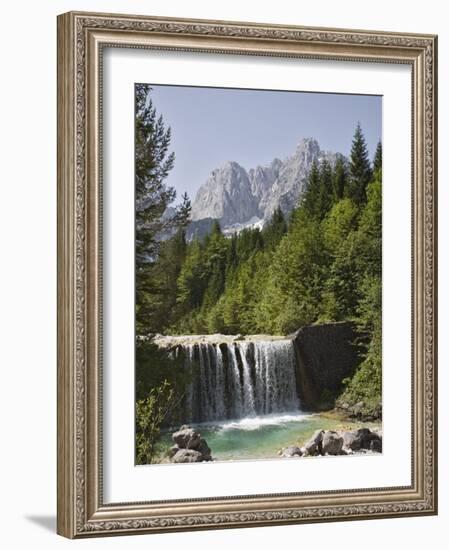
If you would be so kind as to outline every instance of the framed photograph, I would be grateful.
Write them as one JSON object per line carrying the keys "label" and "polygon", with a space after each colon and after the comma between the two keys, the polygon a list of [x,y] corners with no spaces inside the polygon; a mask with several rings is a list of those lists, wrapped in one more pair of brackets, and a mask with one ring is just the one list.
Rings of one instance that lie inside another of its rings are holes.
{"label": "framed photograph", "polygon": [[58,533],[71,539],[95,536],[437,514],[436,363],[436,273],[437,37],[426,35],[71,12],[58,16]]}

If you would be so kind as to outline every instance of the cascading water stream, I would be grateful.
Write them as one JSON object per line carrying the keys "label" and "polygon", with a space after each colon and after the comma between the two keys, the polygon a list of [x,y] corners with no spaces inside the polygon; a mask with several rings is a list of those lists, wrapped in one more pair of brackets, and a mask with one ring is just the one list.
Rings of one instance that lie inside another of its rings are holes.
{"label": "cascading water stream", "polygon": [[300,404],[297,393],[294,344],[290,339],[278,340],[237,341],[232,343],[193,343],[182,346],[186,368],[193,374],[186,398],[186,409],[188,422],[208,422],[298,411]]}
{"label": "cascading water stream", "polygon": [[249,344],[250,343],[244,342],[241,345],[240,350],[242,362],[243,380],[243,410],[244,416],[254,416],[256,413],[254,389],[254,386],[251,374],[251,368],[248,360]]}

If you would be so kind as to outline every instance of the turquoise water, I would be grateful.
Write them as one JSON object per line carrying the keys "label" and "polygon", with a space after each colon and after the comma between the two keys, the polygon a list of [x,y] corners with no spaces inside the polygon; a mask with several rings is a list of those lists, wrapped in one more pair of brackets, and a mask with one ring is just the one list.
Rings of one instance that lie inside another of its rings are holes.
{"label": "turquoise water", "polygon": [[[286,414],[245,418],[245,419],[220,423],[212,423],[192,424],[207,442],[211,449],[214,460],[239,460],[259,458],[277,458],[279,449],[292,445],[300,446],[311,437],[316,429],[337,429],[341,428],[354,429],[361,426],[372,427],[376,425],[372,423],[359,423],[320,414],[292,413]],[[163,434],[162,445],[167,449],[173,444],[170,433]]]}

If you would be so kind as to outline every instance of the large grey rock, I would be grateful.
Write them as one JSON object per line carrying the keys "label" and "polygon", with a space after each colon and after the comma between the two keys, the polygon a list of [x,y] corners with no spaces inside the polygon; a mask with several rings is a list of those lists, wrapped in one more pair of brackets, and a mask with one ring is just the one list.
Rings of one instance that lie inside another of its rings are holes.
{"label": "large grey rock", "polygon": [[172,438],[175,443],[179,448],[184,449],[191,449],[196,450],[201,444],[201,435],[192,428],[185,425],[180,428],[180,430],[172,434]]}
{"label": "large grey rock", "polygon": [[348,449],[352,451],[356,451],[360,450],[361,446],[361,438],[357,435],[355,431],[347,431],[343,433],[343,448]]}
{"label": "large grey rock", "polygon": [[[211,451],[205,439],[201,437],[200,433],[189,426],[183,425],[178,431],[172,434],[172,438],[175,443],[174,447],[171,447],[168,453],[173,462],[189,462],[210,461],[212,460]],[[194,451],[194,453],[179,453],[184,450],[187,451]]]}
{"label": "large grey rock", "polygon": [[205,439],[201,438],[200,443],[196,450],[201,453],[202,457],[202,459],[206,461],[210,461],[212,460],[211,451]]}
{"label": "large grey rock", "polygon": [[375,438],[371,440],[370,445],[370,450],[374,452],[382,453],[382,439],[378,438]]}
{"label": "large grey rock", "polygon": [[379,437],[370,430],[371,429],[365,428],[361,428],[357,430],[356,429],[356,434],[360,439],[360,447],[363,449],[369,449],[372,440],[377,438]]}
{"label": "large grey rock", "polygon": [[[353,431],[348,431],[343,433],[343,448],[347,450],[351,450],[355,452],[362,450],[374,450],[381,453],[382,443],[382,439],[379,434],[367,428],[361,428]],[[380,448],[380,451],[376,450]]]}
{"label": "large grey rock", "polygon": [[341,453],[343,445],[343,437],[339,436],[338,432],[332,431],[326,431],[322,437],[322,443],[321,441],[322,450],[322,454],[337,455]]}
{"label": "large grey rock", "polygon": [[194,450],[186,449],[179,449],[176,453],[172,458],[172,463],[194,463],[203,461],[203,455],[199,452]]}
{"label": "large grey rock", "polygon": [[180,449],[176,444],[169,449],[168,454],[169,458],[173,458],[173,457]]}
{"label": "large grey rock", "polygon": [[285,448],[280,451],[280,456],[284,458],[300,457],[303,454],[300,448],[295,446],[291,446],[286,448]]}
{"label": "large grey rock", "polygon": [[304,455],[309,456],[315,456],[322,453],[322,441],[324,433],[324,430],[317,430],[309,440],[304,446]]}

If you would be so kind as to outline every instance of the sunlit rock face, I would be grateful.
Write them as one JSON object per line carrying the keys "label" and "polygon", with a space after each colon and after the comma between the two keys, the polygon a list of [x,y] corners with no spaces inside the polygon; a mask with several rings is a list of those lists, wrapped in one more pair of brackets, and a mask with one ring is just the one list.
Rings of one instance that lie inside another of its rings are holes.
{"label": "sunlit rock face", "polygon": [[247,170],[236,162],[229,161],[213,171],[207,180],[198,190],[192,205],[192,223],[189,234],[202,233],[211,224],[206,220],[218,220],[224,233],[238,232],[247,227],[262,227],[272,216],[275,209],[280,207],[286,215],[296,206],[306,184],[306,180],[314,160],[319,164],[326,159],[332,166],[335,162],[338,154],[322,150],[314,138],[304,138],[298,144],[293,154],[283,160],[276,158],[267,166],[259,166]]}

